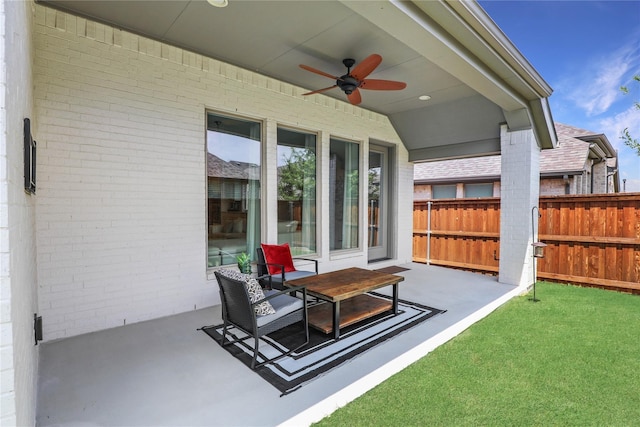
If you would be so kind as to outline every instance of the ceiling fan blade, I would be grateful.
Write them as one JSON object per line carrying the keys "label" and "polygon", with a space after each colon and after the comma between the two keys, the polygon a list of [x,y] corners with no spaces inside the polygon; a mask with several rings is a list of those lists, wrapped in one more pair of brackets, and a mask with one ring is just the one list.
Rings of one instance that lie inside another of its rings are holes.
{"label": "ceiling fan blade", "polygon": [[397,81],[385,80],[371,79],[367,79],[362,81],[360,85],[360,89],[375,90],[401,90],[406,88],[406,83]]}
{"label": "ceiling fan blade", "polygon": [[328,87],[310,92],[302,94],[303,96],[306,95],[310,95],[327,91],[336,87],[337,87],[337,85],[333,85],[333,86]]}
{"label": "ceiling fan blade", "polygon": [[358,89],[355,89],[351,94],[347,95],[349,102],[354,105],[359,105],[361,102],[361,95]]}
{"label": "ceiling fan blade", "polygon": [[339,77],[331,75],[327,73],[309,66],[300,63],[299,67],[308,71],[327,77],[332,79],[336,79],[336,81]]}
{"label": "ceiling fan blade", "polygon": [[372,54],[359,63],[355,67],[350,74],[358,80],[362,80],[368,76],[382,61],[382,57],[377,54]]}

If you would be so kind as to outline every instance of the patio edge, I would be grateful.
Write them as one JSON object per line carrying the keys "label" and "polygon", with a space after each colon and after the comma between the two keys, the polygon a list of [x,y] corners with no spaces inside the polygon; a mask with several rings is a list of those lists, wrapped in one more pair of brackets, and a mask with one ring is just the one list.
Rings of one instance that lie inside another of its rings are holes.
{"label": "patio edge", "polygon": [[279,424],[280,427],[307,426],[322,419],[365,393],[426,355],[441,345],[454,338],[475,323],[484,318],[511,299],[527,292],[527,286],[519,286],[498,298],[417,346],[346,387],[285,421]]}

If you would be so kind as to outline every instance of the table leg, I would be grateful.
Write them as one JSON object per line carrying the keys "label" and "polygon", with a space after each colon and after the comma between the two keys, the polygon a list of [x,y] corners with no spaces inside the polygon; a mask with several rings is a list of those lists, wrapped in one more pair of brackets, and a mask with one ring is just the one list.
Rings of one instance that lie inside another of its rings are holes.
{"label": "table leg", "polygon": [[337,302],[333,302],[333,331],[334,339],[337,340],[339,339],[340,331],[339,332],[340,327],[339,323],[340,317],[340,301],[335,301]]}
{"label": "table leg", "polygon": [[398,313],[398,283],[395,283],[393,286],[393,300],[392,305],[393,303],[392,310],[395,315],[399,314]]}

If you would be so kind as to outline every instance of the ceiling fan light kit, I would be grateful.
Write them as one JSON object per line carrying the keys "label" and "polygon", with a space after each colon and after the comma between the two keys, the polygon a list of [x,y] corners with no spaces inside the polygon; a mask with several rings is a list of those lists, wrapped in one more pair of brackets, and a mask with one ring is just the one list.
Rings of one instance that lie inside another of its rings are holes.
{"label": "ceiling fan light kit", "polygon": [[347,73],[341,76],[335,76],[300,63],[300,67],[308,71],[336,80],[336,85],[302,94],[305,95],[310,95],[322,92],[338,87],[346,94],[350,104],[357,105],[361,103],[361,97],[359,89],[376,90],[401,90],[406,87],[406,83],[397,81],[372,79],[367,80],[366,77],[373,72],[382,61],[382,57],[377,54],[372,54],[359,63],[352,71],[351,68],[355,65],[356,61],[351,58],[345,58],[342,62],[347,69]]}
{"label": "ceiling fan light kit", "polygon": [[228,4],[228,0],[207,0],[207,2],[211,5],[215,7],[221,7],[219,8],[226,7]]}

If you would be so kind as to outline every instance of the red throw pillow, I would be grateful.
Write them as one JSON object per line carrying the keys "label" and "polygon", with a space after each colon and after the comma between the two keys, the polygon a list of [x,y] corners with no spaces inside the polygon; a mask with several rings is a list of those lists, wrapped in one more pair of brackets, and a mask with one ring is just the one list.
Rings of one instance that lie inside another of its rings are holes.
{"label": "red throw pillow", "polygon": [[[284,272],[291,272],[296,270],[293,264],[293,260],[288,242],[281,245],[275,245],[261,244],[264,254],[266,263],[284,265]],[[273,275],[281,273],[281,267],[274,265],[268,265],[269,273]]]}

